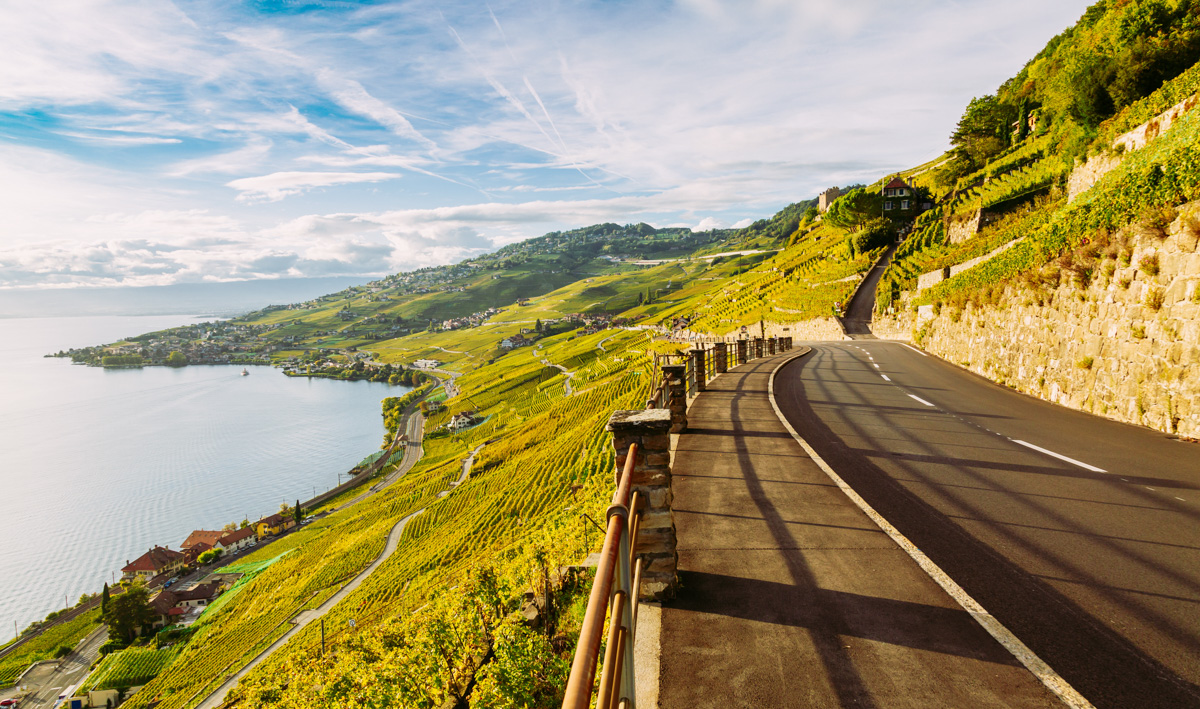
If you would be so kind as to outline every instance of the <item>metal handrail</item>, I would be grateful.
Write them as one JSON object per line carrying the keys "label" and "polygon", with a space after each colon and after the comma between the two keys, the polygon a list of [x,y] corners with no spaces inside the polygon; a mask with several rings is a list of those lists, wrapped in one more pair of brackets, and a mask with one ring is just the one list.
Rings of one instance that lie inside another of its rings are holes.
{"label": "metal handrail", "polygon": [[629,495],[639,446],[635,443],[630,445],[621,477],[607,513],[607,528],[598,566],[585,614],[562,705],[563,709],[588,709],[592,695],[606,615],[610,617],[608,640],[598,693],[597,709],[607,709],[619,705],[632,709],[635,705],[633,652],[634,626],[641,575],[641,563],[630,565],[636,550],[636,535],[640,525],[639,494]]}

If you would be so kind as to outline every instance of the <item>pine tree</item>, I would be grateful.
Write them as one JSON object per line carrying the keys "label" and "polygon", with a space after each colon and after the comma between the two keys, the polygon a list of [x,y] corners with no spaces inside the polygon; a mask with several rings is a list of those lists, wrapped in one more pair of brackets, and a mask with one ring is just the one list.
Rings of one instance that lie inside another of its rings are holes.
{"label": "pine tree", "polygon": [[297,498],[295,506],[294,516],[296,524],[299,525],[302,520],[302,512],[300,504]]}
{"label": "pine tree", "polygon": [[104,582],[101,598],[101,613],[102,615],[107,612],[110,596],[110,592],[108,583]]}

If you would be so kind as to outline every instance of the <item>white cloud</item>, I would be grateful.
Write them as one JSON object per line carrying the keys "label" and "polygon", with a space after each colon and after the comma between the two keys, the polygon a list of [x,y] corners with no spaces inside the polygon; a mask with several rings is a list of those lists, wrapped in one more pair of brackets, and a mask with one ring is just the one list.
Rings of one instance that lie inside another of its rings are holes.
{"label": "white cloud", "polygon": [[371,183],[400,178],[398,173],[370,172],[365,173],[351,172],[308,172],[286,171],[256,177],[240,178],[226,183],[227,186],[239,191],[238,200],[246,202],[263,201],[277,201],[315,188],[357,183]]}

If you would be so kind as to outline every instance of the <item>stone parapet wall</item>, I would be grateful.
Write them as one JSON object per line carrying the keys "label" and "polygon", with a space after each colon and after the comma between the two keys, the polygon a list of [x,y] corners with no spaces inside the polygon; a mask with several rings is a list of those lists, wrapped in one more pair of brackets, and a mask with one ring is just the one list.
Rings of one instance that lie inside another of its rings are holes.
{"label": "stone parapet wall", "polygon": [[[1117,268],[1106,276],[1103,259],[1097,267],[1099,273],[1086,289],[1066,281],[1053,291],[1034,291],[1025,286],[1009,286],[998,305],[979,307],[969,305],[961,311],[945,306],[925,324],[899,318],[890,325],[896,334],[919,326],[921,343],[928,351],[1003,384],[1062,405],[1188,437],[1200,438],[1200,273],[1200,255],[1197,235],[1182,216],[1169,226],[1165,240],[1149,235],[1136,236],[1130,264],[1108,261]],[[1158,273],[1138,266],[1158,258]],[[1193,214],[1200,204],[1182,208],[1184,214]]]}
{"label": "stone parapet wall", "polygon": [[[818,318],[804,321],[784,322],[764,322],[763,329],[766,337],[790,337],[794,340],[809,341],[819,341],[828,340],[841,341],[847,339],[842,328],[835,318]],[[749,333],[750,337],[758,337],[762,335],[758,326],[752,326]],[[737,339],[740,333],[740,329],[727,333],[726,338]]]}
{"label": "stone parapet wall", "polygon": [[955,244],[965,241],[975,236],[980,231],[983,213],[983,209],[977,209],[972,217],[966,220],[951,220],[947,226],[947,232],[950,243]]}

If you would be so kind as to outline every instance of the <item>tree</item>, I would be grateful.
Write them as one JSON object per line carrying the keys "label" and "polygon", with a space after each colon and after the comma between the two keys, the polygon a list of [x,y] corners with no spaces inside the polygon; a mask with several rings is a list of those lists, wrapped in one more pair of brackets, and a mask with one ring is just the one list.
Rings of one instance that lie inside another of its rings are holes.
{"label": "tree", "polygon": [[859,188],[850,191],[835,201],[829,208],[824,219],[835,226],[852,230],[856,230],[869,221],[881,215],[883,204],[882,195],[875,191]]}
{"label": "tree", "polygon": [[543,326],[539,317],[535,324],[535,331],[540,334],[543,332]]}
{"label": "tree", "polygon": [[244,528],[249,527],[251,523],[250,522],[249,520],[244,518],[239,524],[239,528]]}
{"label": "tree", "polygon": [[180,367],[188,365],[189,361],[187,357],[180,351],[172,351],[165,360],[165,365],[175,367]]}
{"label": "tree", "polygon": [[128,643],[133,641],[141,628],[150,626],[154,620],[154,610],[150,607],[148,592],[144,585],[139,583],[130,586],[123,594],[111,599],[108,604],[108,610],[103,616],[104,621],[108,624],[110,640]]}
{"label": "tree", "polygon": [[217,548],[213,548],[203,552],[198,556],[197,561],[202,565],[208,564],[216,560],[222,555],[223,551]]}
{"label": "tree", "polygon": [[991,94],[971,99],[951,138],[955,159],[964,163],[971,170],[977,169],[1009,146],[1011,125],[1017,118],[1017,112],[1014,107],[1003,103]]}
{"label": "tree", "polygon": [[110,592],[108,583],[106,581],[103,586],[101,597],[101,615],[106,614],[110,600]]}
{"label": "tree", "polygon": [[294,514],[294,519],[296,524],[299,525],[301,522],[303,517],[301,508],[298,498],[295,503]]}

